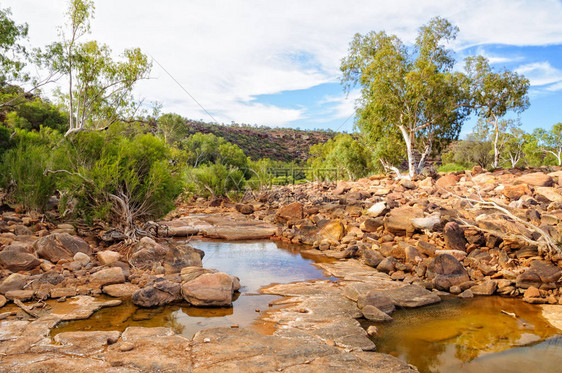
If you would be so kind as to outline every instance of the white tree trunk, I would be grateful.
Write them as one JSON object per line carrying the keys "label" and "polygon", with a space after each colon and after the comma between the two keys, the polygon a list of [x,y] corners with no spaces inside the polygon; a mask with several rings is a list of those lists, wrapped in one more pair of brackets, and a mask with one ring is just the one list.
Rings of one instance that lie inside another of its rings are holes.
{"label": "white tree trunk", "polygon": [[493,141],[494,149],[494,158],[493,167],[498,169],[499,165],[500,154],[499,149],[499,135],[498,120],[496,117],[494,123],[495,132],[494,143]]}
{"label": "white tree trunk", "polygon": [[405,126],[399,124],[399,128],[406,144],[407,152],[408,164],[409,174],[410,178],[414,176],[416,171],[415,169],[414,162],[413,146],[412,142],[412,137],[410,133],[408,131]]}

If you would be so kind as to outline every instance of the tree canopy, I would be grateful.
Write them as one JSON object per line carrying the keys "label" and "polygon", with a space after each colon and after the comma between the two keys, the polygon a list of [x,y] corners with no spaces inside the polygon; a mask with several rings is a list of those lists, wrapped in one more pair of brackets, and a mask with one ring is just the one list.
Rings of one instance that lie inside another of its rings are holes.
{"label": "tree canopy", "polygon": [[[351,43],[348,55],[343,59],[340,67],[343,74],[342,81],[346,93],[356,86],[361,86],[361,97],[356,104],[357,120],[356,125],[371,143],[377,143],[387,139],[394,140],[385,143],[396,144],[396,138],[401,137],[405,145],[410,177],[420,172],[428,156],[439,150],[458,137],[463,122],[469,114],[469,99],[464,88],[466,80],[463,74],[453,72],[454,59],[452,50],[446,48],[443,44],[455,39],[458,29],[445,19],[436,17],[420,29],[414,47],[408,48],[396,35],[389,35],[384,32],[371,32],[365,35],[356,34]],[[416,165],[416,153],[421,154]]]}

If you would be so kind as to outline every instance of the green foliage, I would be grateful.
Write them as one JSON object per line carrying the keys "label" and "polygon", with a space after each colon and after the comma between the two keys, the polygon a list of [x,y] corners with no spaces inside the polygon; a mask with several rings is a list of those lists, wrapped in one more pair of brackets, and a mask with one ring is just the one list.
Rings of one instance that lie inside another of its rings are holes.
{"label": "green foliage", "polygon": [[313,169],[334,168],[338,170],[338,175],[343,176],[349,179],[355,179],[366,176],[374,170],[371,164],[371,157],[367,149],[358,141],[348,134],[341,134],[323,144],[319,144],[315,145],[310,148],[310,156],[308,163]]}
{"label": "green foliage", "polygon": [[90,221],[94,219],[112,220],[123,223],[123,216],[129,214],[131,219],[151,219],[161,217],[173,208],[175,199],[181,193],[183,186],[179,170],[169,164],[170,150],[163,140],[149,134],[139,135],[129,138],[96,132],[86,132],[77,134],[67,141],[57,156],[62,157],[66,156],[72,163],[68,165],[70,173],[67,177],[62,178],[58,184],[59,189],[64,192],[63,209],[69,209],[71,203],[75,204],[71,210],[74,216]]}
{"label": "green foliage", "polygon": [[190,136],[186,139],[182,141],[180,146],[187,152],[187,162],[189,166],[196,167],[205,164],[210,164],[219,163],[226,166],[230,166],[241,169],[248,167],[248,161],[246,156],[242,150],[237,146],[228,142],[224,139],[211,134],[196,133]]}
{"label": "green foliage", "polygon": [[443,164],[452,163],[463,167],[467,170],[476,164],[484,168],[490,167],[493,160],[492,146],[491,142],[479,140],[478,138],[473,135],[469,135],[466,140],[462,140],[455,143],[451,146],[451,150],[443,154],[442,157]]}
{"label": "green foliage", "polygon": [[193,192],[203,197],[220,196],[226,195],[229,191],[242,192],[245,185],[244,173],[237,168],[218,163],[212,164],[205,164],[196,168],[188,169],[187,174],[188,188]]}
{"label": "green foliage", "polygon": [[18,25],[10,18],[11,14],[10,9],[0,9],[0,86],[10,81],[26,77],[23,71],[25,64],[26,53],[25,48],[19,43],[27,37],[28,29],[28,24]]}
{"label": "green foliage", "polygon": [[157,121],[157,127],[158,131],[163,137],[166,142],[171,145],[181,140],[188,135],[189,131],[189,126],[187,122],[184,118],[177,114],[168,113],[159,117]]}
{"label": "green foliage", "polygon": [[[1,185],[8,193],[8,200],[21,205],[28,210],[43,210],[56,188],[54,175],[44,175],[44,171],[49,167],[49,156],[60,140],[60,135],[56,132],[43,127],[39,133],[17,129],[13,141],[13,146],[3,154],[0,170]],[[6,131],[1,131],[5,135]]]}
{"label": "green foliage", "polygon": [[501,120],[510,111],[520,114],[529,107],[529,99],[527,94],[530,83],[524,76],[506,69],[500,72],[494,72],[487,59],[481,56],[467,58],[465,68],[470,81],[469,87],[471,99],[471,105],[476,111],[480,119],[477,132],[486,132],[493,144],[494,152],[493,166],[498,168],[500,160],[502,147],[505,140],[504,135],[512,124],[511,120]]}
{"label": "green foliage", "polygon": [[[468,98],[463,87],[466,80],[462,74],[453,73],[454,60],[452,51],[444,47],[443,43],[455,39],[458,29],[444,19],[437,17],[421,28],[413,48],[406,47],[398,37],[381,32],[371,32],[365,35],[356,34],[350,45],[348,56],[343,59],[340,67],[343,74],[342,82],[347,93],[358,84],[361,88],[361,98],[357,101],[356,110],[358,119],[356,124],[369,142],[376,150],[377,155],[406,154],[411,175],[420,172],[427,157],[441,150],[451,141],[457,138],[463,122],[469,113],[467,108]],[[415,149],[423,155],[419,163],[414,166],[414,153]],[[387,160],[396,164],[400,157],[394,156]],[[403,143],[400,147],[398,138],[402,138]]]}
{"label": "green foliage", "polygon": [[69,133],[88,127],[105,127],[124,117],[129,116],[138,108],[132,96],[133,87],[137,81],[148,77],[151,69],[151,63],[146,56],[137,48],[124,50],[120,60],[113,60],[111,49],[106,45],[94,41],[79,42],[80,38],[89,32],[90,21],[93,16],[94,8],[93,1],[77,0],[71,0],[69,4],[67,29],[63,31],[63,40],[50,45],[43,51],[37,52],[37,61],[54,75],[60,74],[66,76],[69,82],[69,88],[66,92],[59,91],[59,96],[69,110]]}

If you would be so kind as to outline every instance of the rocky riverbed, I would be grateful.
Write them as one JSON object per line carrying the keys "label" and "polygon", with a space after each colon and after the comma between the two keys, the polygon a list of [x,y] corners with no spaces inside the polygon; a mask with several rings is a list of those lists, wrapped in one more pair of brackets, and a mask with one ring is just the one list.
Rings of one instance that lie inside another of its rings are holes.
{"label": "rocky riverbed", "polygon": [[[352,182],[316,183],[273,188],[235,203],[228,200],[197,201],[180,207],[163,221],[153,225],[152,235],[128,246],[122,242],[122,234],[115,230],[85,231],[79,226],[48,223],[44,216],[28,216],[5,210],[0,221],[0,306],[0,338],[0,371],[84,371],[97,368],[107,371],[334,371],[356,371],[389,372],[416,370],[391,356],[374,352],[376,346],[368,336],[377,330],[364,330],[357,320],[390,321],[395,308],[419,307],[441,301],[442,296],[470,297],[495,294],[522,298],[529,303],[544,304],[544,315],[560,328],[562,258],[548,242],[561,242],[562,196],[562,171],[542,169],[533,171],[503,170],[490,173],[476,168],[461,174],[429,175],[413,181],[382,176]],[[263,335],[246,329],[218,328],[201,331],[191,338],[176,335],[170,328],[129,328],[122,332],[65,332],[52,339],[49,331],[61,321],[89,317],[96,309],[118,305],[121,299],[131,299],[137,306],[152,307],[181,301],[196,306],[230,306],[233,295],[241,287],[238,277],[201,266],[204,252],[169,238],[197,236],[227,240],[271,238],[305,246],[308,254],[339,259],[321,266],[330,275],[340,278],[336,283],[322,280],[268,286],[262,292],[282,296],[280,309],[263,313],[262,318],[276,325],[273,335]],[[58,300],[59,308],[44,302],[49,298]],[[116,298],[112,301],[97,298],[103,294]]]}

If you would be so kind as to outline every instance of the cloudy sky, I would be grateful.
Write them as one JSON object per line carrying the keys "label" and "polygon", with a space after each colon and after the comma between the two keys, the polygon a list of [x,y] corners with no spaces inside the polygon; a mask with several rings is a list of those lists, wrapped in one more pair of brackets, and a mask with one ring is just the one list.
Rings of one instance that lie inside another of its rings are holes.
{"label": "cloudy sky", "polygon": [[[524,74],[531,80],[531,107],[522,116],[523,127],[528,130],[538,127],[547,128],[562,119],[562,1],[558,0],[422,0],[364,1],[356,0],[97,0],[91,37],[109,45],[116,54],[126,48],[139,47],[156,60],[151,79],[138,84],[137,94],[148,102],[160,101],[164,112],[175,112],[189,118],[213,121],[173,80],[161,67],[165,68],[217,121],[308,128],[320,128],[351,131],[353,127],[353,94],[346,98],[339,83],[339,65],[354,34],[382,30],[396,34],[407,43],[412,43],[419,27],[436,15],[447,18],[461,29],[454,46],[459,62],[468,55],[481,54],[489,58],[495,68],[506,67]],[[57,39],[57,27],[63,25],[67,0],[0,0],[0,8],[11,8],[14,19],[20,23],[27,22],[30,27],[29,44],[41,47]],[[471,131],[472,122],[465,126],[464,133]]]}

